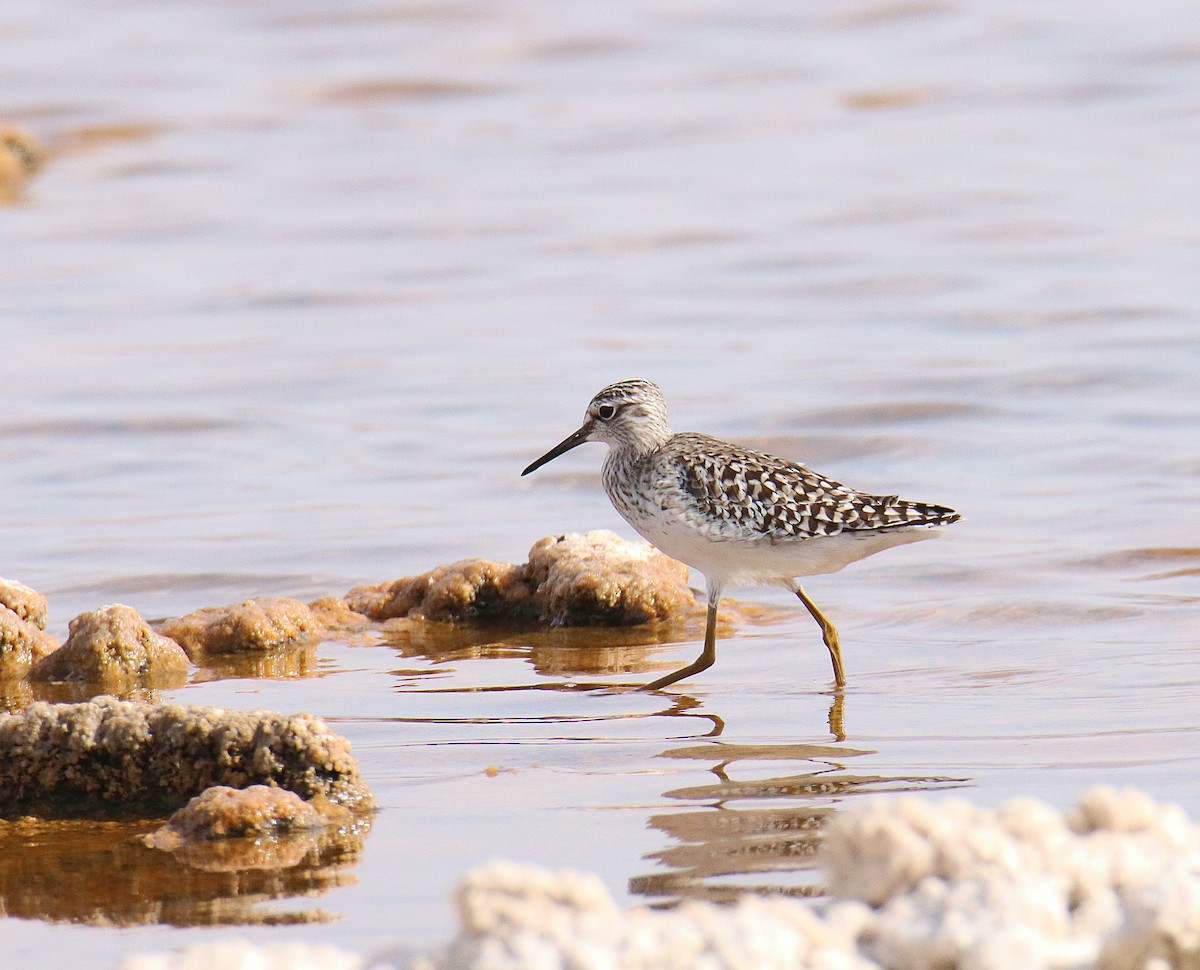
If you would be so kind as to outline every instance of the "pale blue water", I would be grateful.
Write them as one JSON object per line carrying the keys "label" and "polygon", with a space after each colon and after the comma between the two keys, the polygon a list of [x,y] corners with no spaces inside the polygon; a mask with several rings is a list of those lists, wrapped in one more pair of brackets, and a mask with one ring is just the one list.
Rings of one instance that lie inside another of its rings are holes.
{"label": "pale blue water", "polygon": [[[607,381],[641,375],[663,385],[677,424],[785,452],[854,485],[952,505],[966,517],[940,540],[893,551],[808,587],[842,629],[849,682],[844,717],[849,772],[886,778],[963,778],[982,803],[1030,793],[1064,806],[1089,783],[1135,784],[1200,816],[1195,708],[1200,565],[1200,282],[1198,29],[1177,4],[752,4],[216,3],[61,5],[15,0],[0,10],[0,116],[31,127],[57,152],[19,206],[0,209],[2,574],[48,592],[56,634],[76,612],[116,600],[156,617],[272,592],[315,597],[472,555],[519,560],[543,534],[623,526],[597,485],[601,448],[581,449],[526,480],[518,470],[576,427],[589,396]],[[311,711],[338,720],[384,806],[350,888],[282,908],[324,907],[344,918],[323,928],[105,930],[5,920],[0,940],[14,965],[113,966],[121,953],[231,935],[332,940],[362,951],[389,937],[426,945],[451,932],[450,888],[467,867],[497,856],[596,870],[619,897],[677,843],[654,819],[711,805],[665,793],[714,782],[713,762],[657,757],[712,732],[740,744],[828,744],[827,658],[805,613],[777,591],[738,594],[785,610],[783,623],[743,626],[687,691],[697,705],[536,689],[432,694],[428,688],[540,687],[564,678],[535,668],[520,636],[488,658],[406,656],[387,646],[323,645],[319,679],[196,683],[170,696],[190,702]],[[806,758],[736,763],[728,776],[753,781],[814,770]],[[686,662],[698,648],[687,642],[652,659]],[[739,881],[804,882],[789,871]]]}

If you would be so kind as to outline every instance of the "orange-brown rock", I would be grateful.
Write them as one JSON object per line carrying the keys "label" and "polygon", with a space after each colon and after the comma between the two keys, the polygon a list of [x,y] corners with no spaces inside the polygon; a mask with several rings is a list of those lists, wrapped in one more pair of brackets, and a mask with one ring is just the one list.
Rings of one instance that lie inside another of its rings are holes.
{"label": "orange-brown rock", "polygon": [[67,681],[101,685],[108,690],[123,690],[135,685],[154,686],[179,686],[185,682],[189,661],[183,649],[173,640],[154,632],[136,610],[120,603],[80,614],[70,622],[68,640],[61,647],[39,661],[28,674],[31,680],[62,682]]}
{"label": "orange-brown rock", "polygon": [[263,785],[254,785],[238,790],[227,786],[213,786],[190,800],[184,807],[179,809],[156,831],[143,838],[148,846],[169,851],[190,843],[233,838],[273,838],[290,832],[325,828],[330,822],[330,818],[316,806],[289,790]]}
{"label": "orange-brown rock", "polygon": [[532,614],[531,592],[524,580],[524,568],[510,563],[493,562],[481,559],[468,559],[440,567],[423,574],[373,586],[358,586],[347,593],[346,601],[351,608],[377,621],[404,616],[421,617],[432,620],[480,620],[518,617]]}
{"label": "orange-brown rock", "polygon": [[24,678],[36,663],[57,649],[59,645],[57,640],[29,620],[23,619],[10,609],[0,608],[0,679]]}
{"label": "orange-brown rock", "polygon": [[327,596],[311,601],[308,605],[314,617],[325,629],[352,632],[363,629],[370,621],[367,616],[354,610],[342,598]]}
{"label": "orange-brown rock", "polygon": [[542,539],[531,548],[525,578],[533,589],[540,619],[554,626],[593,625],[631,625],[679,616],[695,609],[695,599],[688,585],[688,567],[668,557],[646,543],[629,543],[611,532],[601,530]]}
{"label": "orange-brown rock", "polygon": [[463,560],[420,575],[371,586],[354,587],[344,598],[350,608],[378,621],[401,617],[420,617],[432,620],[527,620],[555,625],[632,625],[679,616],[695,610],[695,599],[687,584],[688,569],[644,543],[630,543],[607,531],[594,531],[589,533],[549,537],[533,545],[528,563],[520,565],[476,559]]}
{"label": "orange-brown rock", "polygon": [[307,604],[295,599],[276,597],[251,599],[231,606],[204,608],[159,624],[159,632],[177,641],[194,661],[202,655],[241,652],[259,652],[298,642],[320,634],[325,628]]}
{"label": "orange-brown rock", "polygon": [[20,582],[0,578],[0,607],[12,611],[20,618],[28,621],[40,629],[45,630],[48,612],[48,602],[43,594]]}
{"label": "orange-brown rock", "polygon": [[320,796],[357,811],[371,808],[374,800],[360,777],[349,743],[312,715],[287,715],[265,711],[239,712],[210,707],[136,703],[101,697],[83,704],[34,703],[22,713],[0,714],[0,816],[39,815],[52,817],[173,810],[215,784],[243,788],[260,783],[288,789],[308,800]]}

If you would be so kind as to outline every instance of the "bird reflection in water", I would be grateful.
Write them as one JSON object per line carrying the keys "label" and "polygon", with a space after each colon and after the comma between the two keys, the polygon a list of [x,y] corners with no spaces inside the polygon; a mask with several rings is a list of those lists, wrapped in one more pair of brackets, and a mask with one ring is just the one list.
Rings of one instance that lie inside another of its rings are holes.
{"label": "bird reflection in water", "polygon": [[[847,762],[876,752],[839,745],[800,743],[740,744],[718,741],[667,749],[659,757],[707,762],[717,781],[668,790],[663,797],[680,802],[681,809],[652,815],[648,824],[674,840],[674,844],[649,855],[668,870],[634,877],[629,880],[630,893],[660,898],[664,902],[688,897],[727,902],[746,894],[819,895],[821,890],[813,864],[823,826],[843,799],[861,794],[939,790],[963,786],[964,779],[851,773]],[[777,767],[789,763],[799,770],[758,775],[764,762]]]}

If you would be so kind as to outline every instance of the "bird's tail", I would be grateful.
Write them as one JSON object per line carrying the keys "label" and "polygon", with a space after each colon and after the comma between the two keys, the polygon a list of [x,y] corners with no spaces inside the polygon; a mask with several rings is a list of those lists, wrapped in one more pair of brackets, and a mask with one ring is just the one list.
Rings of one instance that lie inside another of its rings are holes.
{"label": "bird's tail", "polygon": [[902,500],[895,496],[876,497],[876,518],[879,524],[874,527],[881,529],[917,527],[938,527],[950,524],[959,520],[961,515],[951,508],[934,504]]}

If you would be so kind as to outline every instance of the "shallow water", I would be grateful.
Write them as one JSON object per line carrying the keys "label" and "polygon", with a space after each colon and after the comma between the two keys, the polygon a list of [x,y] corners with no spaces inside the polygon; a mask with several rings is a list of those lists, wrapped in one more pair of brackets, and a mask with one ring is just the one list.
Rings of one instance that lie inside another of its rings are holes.
{"label": "shallow water", "polygon": [[543,534],[623,526],[598,487],[601,448],[581,449],[523,480],[518,470],[577,426],[588,397],[607,381],[642,375],[663,385],[677,424],[794,456],[853,486],[953,505],[965,515],[942,539],[895,550],[805,585],[841,628],[850,686],[834,711],[827,657],[807,614],[779,591],[737,592],[778,614],[735,624],[713,669],[663,697],[568,690],[571,680],[632,682],[695,656],[694,641],[655,645],[653,637],[487,630],[326,645],[268,679],[200,673],[170,700],[320,713],[350,738],[383,808],[356,858],[315,898],[281,893],[257,911],[287,923],[317,908],[340,918],[320,926],[83,927],[66,889],[39,914],[7,903],[0,940],[12,963],[111,967],[121,954],[231,935],[332,940],[362,952],[390,939],[426,946],[451,932],[451,886],[468,867],[497,856],[597,871],[619,897],[659,900],[681,890],[720,897],[743,885],[803,892],[813,829],[823,812],[864,791],[965,792],[985,805],[1028,793],[1065,807],[1088,784],[1137,785],[1200,816],[1197,764],[1200,346],[1197,36],[1190,12],[1174,5],[987,3],[648,4],[322,3],[112,2],[61,12],[43,0],[14,0],[0,12],[0,115],[35,130],[55,154],[18,204],[0,209],[0,328],[7,359],[0,427],[5,574],[47,592],[57,635],[77,611],[120,600],[155,618],[263,594],[321,596],[472,555],[519,560]]}

